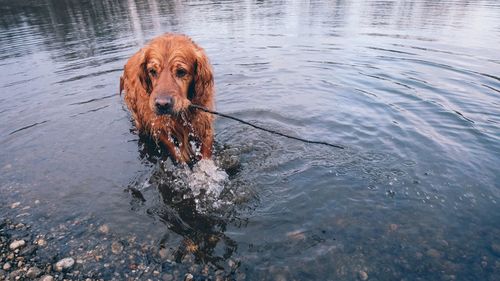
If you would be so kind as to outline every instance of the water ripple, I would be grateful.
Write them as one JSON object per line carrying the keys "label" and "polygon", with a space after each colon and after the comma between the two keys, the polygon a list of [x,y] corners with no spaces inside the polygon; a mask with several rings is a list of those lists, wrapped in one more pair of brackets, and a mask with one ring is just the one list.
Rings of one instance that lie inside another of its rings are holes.
{"label": "water ripple", "polygon": [[[33,226],[27,232],[54,234],[52,230],[84,213],[95,214],[94,226],[106,221],[114,232],[109,238],[123,240],[151,241],[147,253],[131,263],[162,269],[162,279],[183,279],[188,271],[194,279],[283,280],[419,280],[496,280],[500,191],[500,77],[498,73],[500,6],[496,1],[366,1],[166,1],[148,0],[120,1],[18,1],[2,1],[0,21],[0,118],[0,148],[0,215],[17,214],[20,208],[9,208],[20,199],[30,214],[16,219]],[[124,101],[116,93],[123,64],[148,40],[164,32],[188,33],[206,52],[213,63],[217,110],[289,135],[346,145],[346,149],[340,150],[281,137],[222,118],[216,118],[215,163],[227,154],[238,161],[239,166],[227,172],[227,177],[203,177],[221,167],[193,172],[171,164],[171,170],[161,169],[169,161],[154,141],[137,132]],[[122,259],[103,254],[103,259],[92,272],[104,279],[157,278],[151,270],[131,269],[115,262]],[[225,181],[214,190],[224,199],[219,210],[200,211],[194,198],[174,188],[185,185],[197,194],[219,178]],[[74,242],[87,241],[95,227],[70,229],[64,234]],[[82,251],[54,240],[54,256]],[[176,252],[166,260],[157,256],[159,250]],[[177,170],[197,177],[171,178]],[[80,272],[68,271],[76,280],[86,274],[84,266]]]}
{"label": "water ripple", "polygon": [[101,76],[105,74],[118,72],[122,72],[124,70],[120,68],[118,69],[113,69],[100,71],[86,74],[76,76],[66,79],[55,82],[58,84],[62,84],[64,83],[76,81],[84,79],[91,77],[96,77]]}
{"label": "water ripple", "polygon": [[19,132],[36,126],[49,122],[49,120],[45,120],[43,121],[34,123],[23,127],[15,130],[9,133],[8,135],[12,135]]}

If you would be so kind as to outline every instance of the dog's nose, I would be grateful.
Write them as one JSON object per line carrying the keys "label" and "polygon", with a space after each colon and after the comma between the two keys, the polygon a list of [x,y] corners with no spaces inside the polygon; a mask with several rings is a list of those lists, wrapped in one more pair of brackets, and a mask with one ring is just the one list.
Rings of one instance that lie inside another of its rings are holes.
{"label": "dog's nose", "polygon": [[155,104],[157,111],[158,114],[167,114],[171,113],[173,106],[173,98],[170,96],[161,96],[163,97],[159,97],[155,98]]}

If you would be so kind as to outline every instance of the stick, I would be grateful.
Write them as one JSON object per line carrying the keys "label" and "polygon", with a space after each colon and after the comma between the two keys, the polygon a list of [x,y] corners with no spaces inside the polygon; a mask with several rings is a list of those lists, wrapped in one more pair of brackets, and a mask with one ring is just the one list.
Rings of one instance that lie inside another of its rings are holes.
{"label": "stick", "polygon": [[201,110],[208,113],[220,116],[226,118],[231,119],[250,126],[254,128],[268,132],[274,134],[284,137],[307,143],[314,144],[319,144],[337,148],[341,149],[345,149],[344,148],[343,146],[322,141],[315,141],[297,137],[292,136],[279,132],[259,126],[249,122],[229,115],[222,113],[210,110],[204,107],[197,105],[191,104],[190,107],[193,108]]}

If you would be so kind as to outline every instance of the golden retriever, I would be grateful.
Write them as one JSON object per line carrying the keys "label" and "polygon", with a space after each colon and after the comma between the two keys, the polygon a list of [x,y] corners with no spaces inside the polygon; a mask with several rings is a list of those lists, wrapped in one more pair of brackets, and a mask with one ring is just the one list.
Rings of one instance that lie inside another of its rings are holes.
{"label": "golden retriever", "polygon": [[131,112],[137,128],[139,132],[149,134],[157,143],[159,142],[165,146],[173,160],[179,163],[193,163],[201,159],[211,158],[214,132],[213,127],[214,117],[210,114],[189,106],[192,104],[197,105],[210,109],[214,108],[214,82],[212,68],[204,50],[185,35],[167,33],[153,39],[129,59],[124,68],[124,72],[120,80],[120,93],[125,92],[124,98],[127,106]]}

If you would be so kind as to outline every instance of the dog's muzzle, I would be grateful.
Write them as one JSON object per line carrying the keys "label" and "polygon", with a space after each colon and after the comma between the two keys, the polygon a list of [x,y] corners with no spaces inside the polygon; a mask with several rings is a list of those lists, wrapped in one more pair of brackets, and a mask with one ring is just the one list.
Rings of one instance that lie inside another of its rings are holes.
{"label": "dog's muzzle", "polygon": [[163,96],[155,98],[155,110],[158,115],[162,115],[171,114],[173,113],[174,101],[172,97],[170,96]]}

